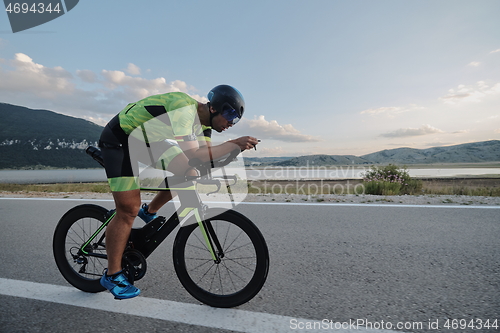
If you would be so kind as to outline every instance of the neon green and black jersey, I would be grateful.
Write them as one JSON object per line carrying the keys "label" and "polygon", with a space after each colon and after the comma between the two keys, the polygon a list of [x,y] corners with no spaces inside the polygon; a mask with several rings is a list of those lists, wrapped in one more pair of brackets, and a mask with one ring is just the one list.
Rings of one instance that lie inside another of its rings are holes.
{"label": "neon green and black jersey", "polygon": [[[104,160],[106,173],[112,192],[135,190],[140,188],[139,173],[139,162],[163,170],[168,170],[169,163],[177,156],[183,153],[181,147],[165,141],[175,140],[179,142],[186,141],[198,141],[200,146],[204,145],[211,138],[211,128],[201,125],[197,115],[198,102],[186,94],[179,92],[174,92],[151,96],[134,103],[128,104],[117,116],[112,119],[104,129],[100,141],[100,145]],[[119,146],[123,149],[115,149]]]}
{"label": "neon green and black jersey", "polygon": [[198,102],[186,94],[181,92],[172,92],[163,94],[155,95],[145,98],[135,103],[128,104],[119,114],[120,126],[125,133],[147,143],[161,141],[168,139],[179,141],[210,141],[211,129],[200,124],[197,115]]}

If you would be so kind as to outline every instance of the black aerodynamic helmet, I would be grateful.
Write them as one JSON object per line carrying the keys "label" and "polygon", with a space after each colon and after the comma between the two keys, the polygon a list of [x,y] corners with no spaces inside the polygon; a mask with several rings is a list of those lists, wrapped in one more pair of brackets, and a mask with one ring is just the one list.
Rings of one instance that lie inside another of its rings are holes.
{"label": "black aerodynamic helmet", "polygon": [[236,89],[228,85],[220,85],[213,88],[207,95],[210,105],[217,113],[212,115],[211,119],[217,114],[221,114],[226,120],[232,124],[236,124],[242,117],[245,110],[245,102],[243,97],[241,93]]}

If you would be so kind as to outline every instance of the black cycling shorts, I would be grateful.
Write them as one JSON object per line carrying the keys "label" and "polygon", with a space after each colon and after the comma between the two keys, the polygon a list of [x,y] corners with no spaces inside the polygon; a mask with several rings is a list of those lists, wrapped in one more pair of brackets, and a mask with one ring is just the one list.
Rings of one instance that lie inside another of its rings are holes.
{"label": "black cycling shorts", "polygon": [[139,176],[139,162],[160,169],[167,170],[168,165],[175,157],[183,152],[178,146],[171,144],[166,141],[153,142],[146,146],[146,143],[126,134],[120,127],[118,116],[115,116],[105,127],[101,135],[99,143],[101,150],[109,185],[112,191],[126,191],[140,189]]}

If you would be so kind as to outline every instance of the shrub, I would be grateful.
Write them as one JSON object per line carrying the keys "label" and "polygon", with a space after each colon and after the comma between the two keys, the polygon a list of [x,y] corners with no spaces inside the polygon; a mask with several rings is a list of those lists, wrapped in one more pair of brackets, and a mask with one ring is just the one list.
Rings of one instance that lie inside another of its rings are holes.
{"label": "shrub", "polygon": [[365,194],[384,195],[391,195],[412,194],[419,193],[422,188],[422,181],[413,179],[409,175],[406,166],[400,167],[390,164],[382,167],[373,166],[367,172],[363,174],[363,183],[365,187]]}

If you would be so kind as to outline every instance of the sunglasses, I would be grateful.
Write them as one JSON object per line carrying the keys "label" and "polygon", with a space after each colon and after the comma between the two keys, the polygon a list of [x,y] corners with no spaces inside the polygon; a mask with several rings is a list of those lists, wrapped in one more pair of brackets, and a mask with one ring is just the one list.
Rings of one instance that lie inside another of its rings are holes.
{"label": "sunglasses", "polygon": [[233,108],[227,103],[225,103],[222,108],[223,108],[221,115],[232,125],[236,124],[240,119],[240,118],[236,110]]}

